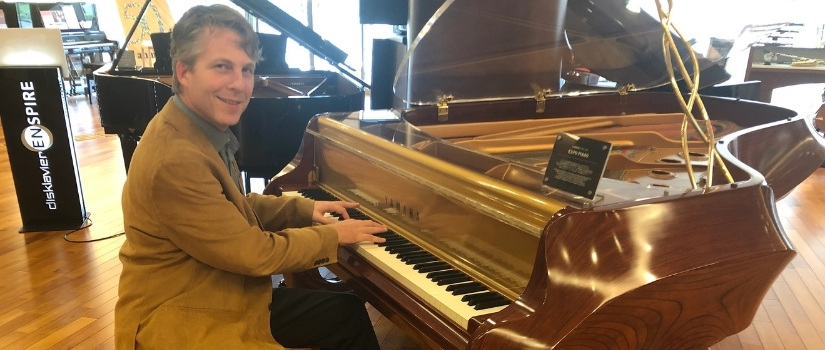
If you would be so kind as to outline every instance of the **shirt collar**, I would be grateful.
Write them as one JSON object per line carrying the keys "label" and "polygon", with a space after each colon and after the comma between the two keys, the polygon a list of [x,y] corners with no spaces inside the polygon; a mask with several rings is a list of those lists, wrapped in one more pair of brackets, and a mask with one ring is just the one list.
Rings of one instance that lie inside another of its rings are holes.
{"label": "shirt collar", "polygon": [[177,95],[173,95],[173,102],[179,109],[183,111],[186,116],[193,121],[204,134],[219,153],[225,149],[231,154],[234,154],[239,148],[239,142],[231,130],[227,128],[224,132],[220,130],[210,123],[198,115],[187,106],[183,102]]}

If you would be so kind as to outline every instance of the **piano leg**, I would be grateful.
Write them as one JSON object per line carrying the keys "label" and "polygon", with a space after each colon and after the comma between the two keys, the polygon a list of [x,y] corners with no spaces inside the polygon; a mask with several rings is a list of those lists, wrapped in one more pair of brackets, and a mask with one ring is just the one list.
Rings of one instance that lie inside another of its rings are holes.
{"label": "piano leg", "polygon": [[120,140],[123,156],[125,169],[128,174],[129,166],[131,159],[136,147],[140,137],[132,134],[117,134]]}

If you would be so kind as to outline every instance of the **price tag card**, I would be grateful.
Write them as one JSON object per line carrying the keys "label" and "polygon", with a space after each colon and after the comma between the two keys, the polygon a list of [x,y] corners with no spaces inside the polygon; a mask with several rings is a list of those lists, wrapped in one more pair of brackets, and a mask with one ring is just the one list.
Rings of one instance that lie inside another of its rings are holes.
{"label": "price tag card", "polygon": [[595,196],[597,188],[606,166],[607,160],[612,148],[611,143],[594,139],[582,137],[566,133],[558,133],[543,181],[544,185],[572,194],[588,198],[592,200]]}

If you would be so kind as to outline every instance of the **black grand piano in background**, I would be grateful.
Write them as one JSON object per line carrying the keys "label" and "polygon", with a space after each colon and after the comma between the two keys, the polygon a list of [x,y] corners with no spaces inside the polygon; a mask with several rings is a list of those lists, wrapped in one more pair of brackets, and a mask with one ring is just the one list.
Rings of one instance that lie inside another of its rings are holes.
{"label": "black grand piano in background", "polygon": [[[318,113],[356,111],[364,108],[364,87],[370,87],[342,67],[348,55],[271,3],[259,0],[233,0],[234,3],[259,19],[282,32],[282,35],[260,35],[264,60],[256,69],[253,96],[239,123],[231,129],[238,137],[241,145],[236,157],[240,169],[244,174],[248,189],[250,178],[270,178],[279,172],[293,159],[299,148],[308,121]],[[171,87],[172,77],[168,54],[168,34],[152,34],[157,59],[154,67],[119,67],[120,53],[112,64],[95,71],[95,77],[101,123],[105,133],[119,135],[127,172],[132,154],[149,121],[163,106],[173,94]],[[284,60],[286,36],[291,37],[313,53],[341,69],[341,73],[326,71],[300,71],[289,68]],[[129,42],[139,19],[124,42]],[[139,17],[143,14],[150,1],[146,1]]]}
{"label": "black grand piano in background", "polygon": [[[89,72],[87,66],[99,66],[113,59],[118,51],[118,41],[108,39],[103,31],[88,29],[80,31],[61,31],[64,51],[70,68],[70,77],[71,82],[69,94],[76,95],[77,80],[84,77],[84,73],[86,78],[85,85],[86,93],[90,98]],[[104,58],[104,54],[109,56]],[[79,65],[83,69],[78,69]]]}
{"label": "black grand piano in background", "polygon": [[[88,63],[99,63],[112,60],[117,52],[119,45],[117,41],[108,39],[105,33],[98,28],[96,5],[84,2],[73,2],[69,3],[53,2],[19,3],[0,2],[0,11],[5,16],[6,24],[9,28],[56,28],[60,30],[64,51],[69,69],[69,76],[65,77],[71,81],[69,94],[73,95],[77,94],[76,89],[82,65]],[[62,22],[51,20],[53,14],[63,18]],[[109,56],[104,58],[104,54]]]}
{"label": "black grand piano in background", "polygon": [[105,53],[110,55],[110,58],[113,58],[118,48],[118,42],[107,38],[104,32],[97,30],[85,30],[79,31],[61,32],[64,49],[67,55],[71,54],[82,55],[95,55]]}

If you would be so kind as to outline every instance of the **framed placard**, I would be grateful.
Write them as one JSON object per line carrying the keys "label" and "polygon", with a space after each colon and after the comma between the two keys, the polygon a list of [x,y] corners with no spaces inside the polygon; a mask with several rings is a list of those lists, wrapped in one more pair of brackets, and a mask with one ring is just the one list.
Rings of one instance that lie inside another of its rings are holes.
{"label": "framed placard", "polygon": [[597,188],[606,166],[607,160],[612,148],[611,143],[595,139],[581,137],[567,133],[558,133],[543,181],[543,185],[575,195],[585,197],[592,200],[595,196]]}

